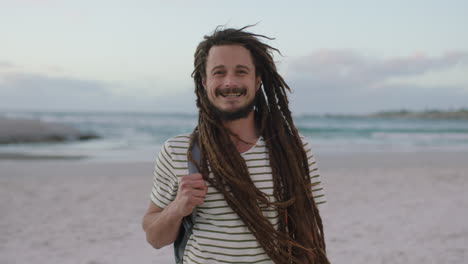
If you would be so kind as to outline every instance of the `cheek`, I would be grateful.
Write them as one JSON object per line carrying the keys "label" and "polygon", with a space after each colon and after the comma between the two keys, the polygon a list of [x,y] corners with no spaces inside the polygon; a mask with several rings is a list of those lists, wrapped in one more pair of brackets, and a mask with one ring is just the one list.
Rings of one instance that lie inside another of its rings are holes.
{"label": "cheek", "polygon": [[215,98],[215,94],[213,88],[212,90],[210,86],[208,86],[205,88],[205,92],[206,96],[209,100],[213,100]]}
{"label": "cheek", "polygon": [[214,96],[215,94],[216,87],[218,86],[218,82],[217,84],[216,80],[210,80],[206,82],[205,90],[209,96]]}

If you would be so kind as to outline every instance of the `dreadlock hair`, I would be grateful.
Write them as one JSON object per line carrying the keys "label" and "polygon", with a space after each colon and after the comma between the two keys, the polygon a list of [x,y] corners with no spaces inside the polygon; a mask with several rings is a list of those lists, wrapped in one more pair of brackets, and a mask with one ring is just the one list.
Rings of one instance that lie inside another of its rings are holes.
{"label": "dreadlock hair", "polygon": [[[277,49],[260,41],[259,38],[273,40],[265,36],[243,31],[250,26],[237,29],[224,29],[217,27],[211,36],[205,36],[203,41],[199,44],[194,55],[194,70],[192,74],[195,84],[196,103],[199,110],[198,125],[192,134],[189,150],[193,145],[194,140],[198,140],[201,156],[199,164],[192,160],[190,150],[187,157],[198,166],[203,178],[224,195],[226,202],[241,218],[274,263],[329,263],[326,254],[322,221],[312,195],[312,189],[308,161],[301,139],[292,119],[288,104],[286,90],[290,92],[290,88],[277,71],[273,58],[273,51],[280,53]],[[252,56],[257,76],[261,76],[262,86],[256,93],[255,106],[255,120],[259,135],[263,136],[268,150],[274,188],[273,194],[276,201],[271,202],[265,193],[256,188],[250,176],[245,162],[236,148],[230,137],[233,133],[223,126],[218,117],[214,114],[202,82],[206,75],[207,57],[212,46],[239,45],[249,50]],[[266,207],[274,207],[279,213],[278,228],[276,228],[263,216],[262,211]],[[209,177],[211,170],[213,176]]]}

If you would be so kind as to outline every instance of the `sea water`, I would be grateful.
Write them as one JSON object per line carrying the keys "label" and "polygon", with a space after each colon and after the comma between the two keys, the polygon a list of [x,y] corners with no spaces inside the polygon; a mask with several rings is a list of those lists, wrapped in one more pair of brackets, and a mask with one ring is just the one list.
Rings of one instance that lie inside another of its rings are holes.
{"label": "sea water", "polygon": [[[153,161],[165,140],[172,136],[192,132],[197,123],[197,114],[159,113],[111,113],[89,112],[14,112],[10,111],[0,113],[1,115],[12,118],[37,119],[47,122],[57,122],[71,125],[84,132],[92,132],[97,134],[102,138],[94,140],[74,142],[54,143],[16,144],[0,145],[0,152],[42,155],[87,156],[89,160],[144,161]],[[448,151],[468,152],[468,120],[439,120],[419,119],[381,118],[362,116],[303,115],[294,117],[294,122],[300,133],[306,137],[317,154],[348,154],[376,152]]]}

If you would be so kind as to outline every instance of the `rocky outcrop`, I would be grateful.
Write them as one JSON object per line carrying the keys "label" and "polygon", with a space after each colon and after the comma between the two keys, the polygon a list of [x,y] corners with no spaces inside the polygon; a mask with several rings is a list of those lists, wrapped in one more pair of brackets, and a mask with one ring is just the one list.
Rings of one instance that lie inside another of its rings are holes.
{"label": "rocky outcrop", "polygon": [[93,133],[84,133],[73,127],[65,124],[45,122],[38,120],[9,119],[0,117],[0,144],[22,143],[43,142],[58,142],[80,140],[87,140],[99,138],[99,136]]}

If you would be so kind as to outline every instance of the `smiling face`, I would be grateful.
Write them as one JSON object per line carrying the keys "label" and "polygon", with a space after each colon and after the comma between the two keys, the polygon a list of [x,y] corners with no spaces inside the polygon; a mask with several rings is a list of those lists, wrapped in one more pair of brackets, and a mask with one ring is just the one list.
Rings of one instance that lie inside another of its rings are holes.
{"label": "smiling face", "polygon": [[260,76],[256,76],[256,71],[250,51],[242,46],[238,45],[223,45],[221,46],[213,46],[209,51],[206,63],[206,75],[203,79],[202,82],[207,94],[209,100],[221,119],[228,120],[232,120],[245,117],[252,111],[256,93],[259,88],[261,81]]}

